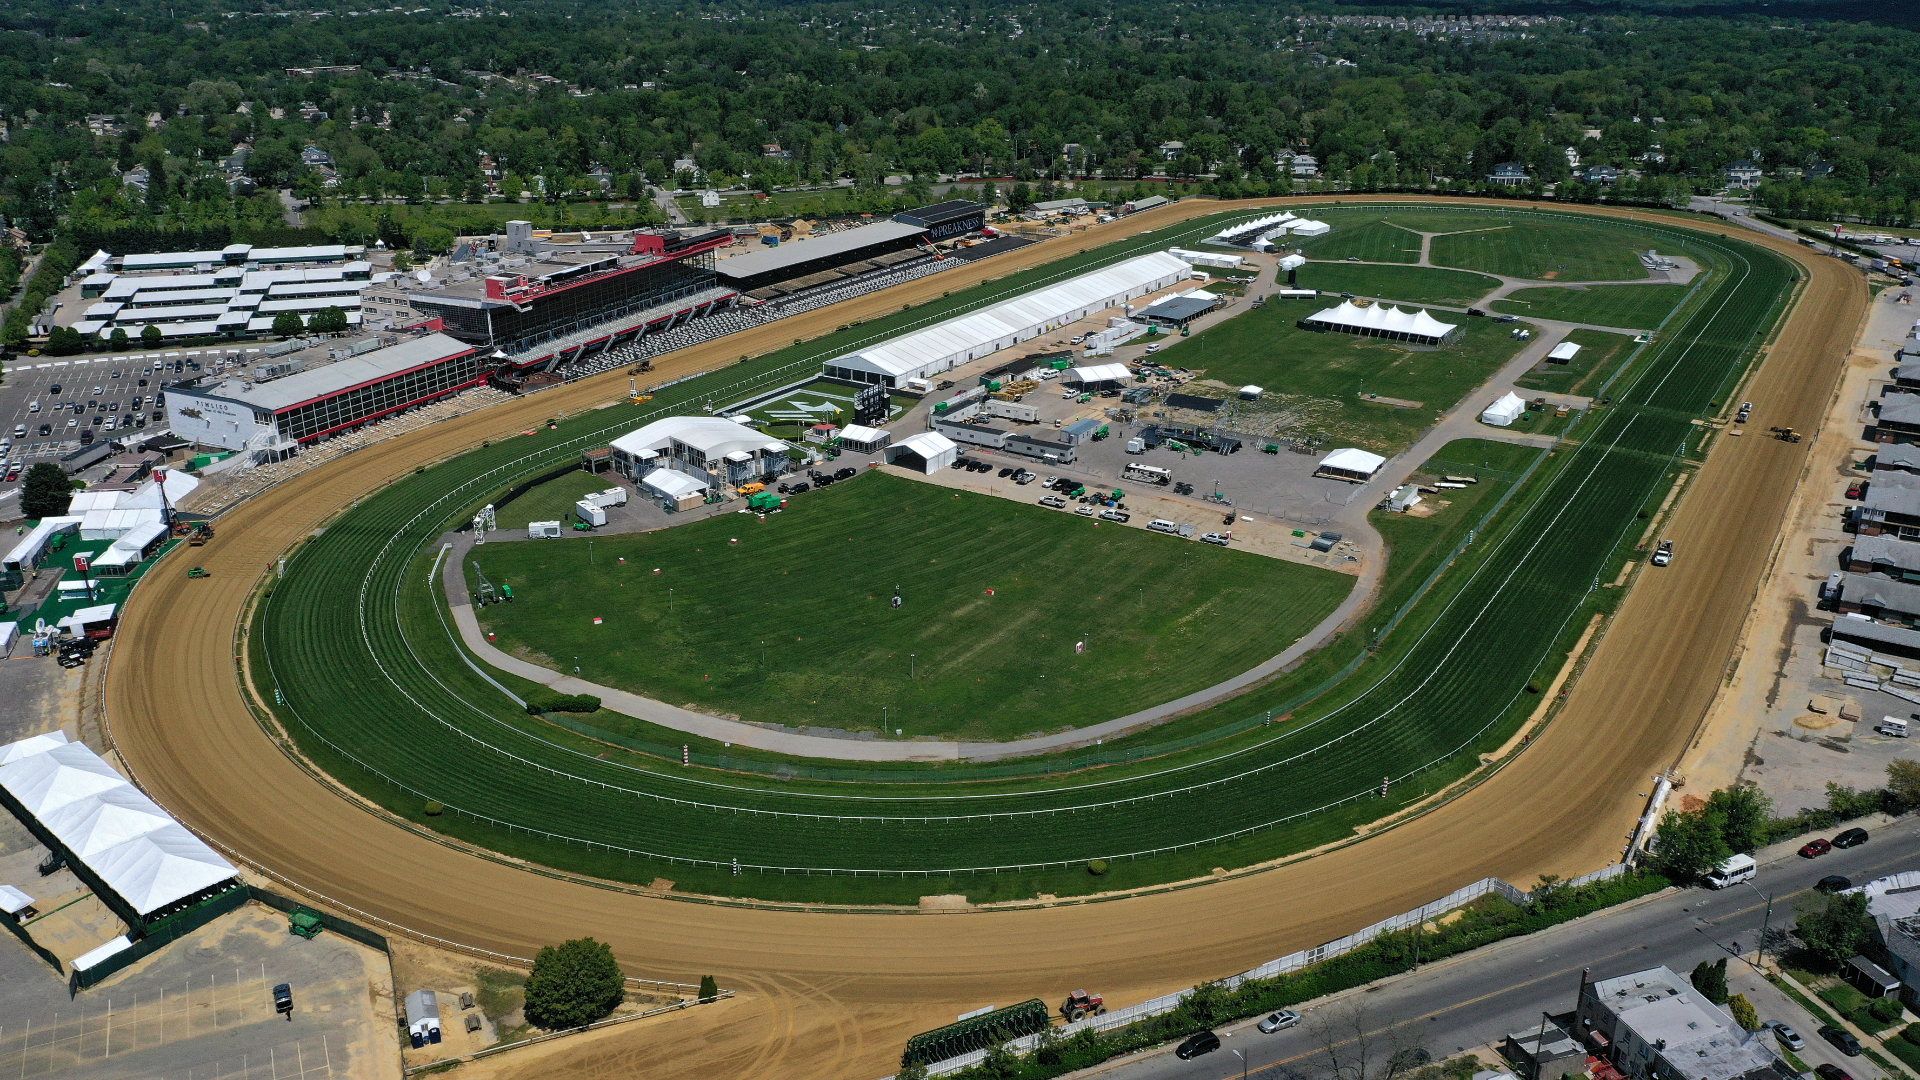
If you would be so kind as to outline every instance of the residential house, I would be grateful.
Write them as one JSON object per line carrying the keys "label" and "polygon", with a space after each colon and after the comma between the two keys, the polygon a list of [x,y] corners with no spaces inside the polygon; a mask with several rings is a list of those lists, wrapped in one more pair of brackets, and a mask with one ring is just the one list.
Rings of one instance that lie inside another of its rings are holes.
{"label": "residential house", "polygon": [[1603,130],[1590,128],[1583,131],[1583,138],[1589,140],[1600,140],[1604,137]]}
{"label": "residential house", "polygon": [[334,162],[329,153],[315,145],[309,145],[302,150],[301,155],[302,164],[308,167],[331,166]]}
{"label": "residential house", "polygon": [[1298,154],[1291,158],[1290,173],[1295,178],[1311,179],[1319,175],[1319,167],[1316,159],[1310,155]]}
{"label": "residential house", "polygon": [[[1920,584],[1913,584],[1882,573],[1861,573],[1848,571],[1843,573],[1840,593],[1834,608],[1842,614],[1861,614],[1882,622],[1920,628]],[[1865,537],[1865,541],[1881,541],[1881,537]],[[1896,539],[1888,538],[1888,543],[1901,543]]]}
{"label": "residential house", "polygon": [[1183,141],[1170,141],[1159,144],[1158,151],[1163,161],[1171,161],[1183,155],[1186,151],[1186,147]]}
{"label": "residential house", "polygon": [[1525,186],[1530,183],[1530,178],[1524,165],[1516,162],[1498,163],[1487,177],[1487,181],[1492,184],[1510,187]]}
{"label": "residential house", "polygon": [[1895,469],[1875,471],[1861,505],[1854,510],[1855,533],[1860,536],[1888,535],[1905,540],[1920,540],[1920,476]]}
{"label": "residential house", "polygon": [[1585,1037],[1590,1045],[1601,1045],[1617,1071],[1634,1080],[1790,1080],[1798,1075],[1775,1055],[1771,1030],[1747,1032],[1722,1008],[1712,1004],[1684,979],[1664,966],[1581,985],[1575,1034]]}
{"label": "residential house", "polygon": [[1577,149],[1573,146],[1566,146],[1563,151],[1569,168],[1577,170],[1581,162],[1581,157]]}
{"label": "residential house", "polygon": [[783,149],[778,143],[763,144],[762,151],[764,158],[780,160],[790,160],[793,156],[791,151]]}
{"label": "residential house", "polygon": [[134,187],[144,193],[149,190],[151,178],[148,168],[145,164],[140,164],[123,174],[123,185]]}
{"label": "residential house", "polygon": [[1876,450],[1874,457],[1874,479],[1882,471],[1896,471],[1912,474],[1920,475],[1920,446],[1908,444],[1881,444]]}
{"label": "residential house", "polygon": [[302,102],[299,110],[299,114],[302,120],[309,122],[320,122],[329,119],[329,114],[325,111],[320,109],[311,102]]}
{"label": "residential house", "polygon": [[1831,177],[1834,170],[1832,163],[1821,160],[1816,160],[1807,166],[1804,171],[1804,178],[1810,181],[1827,179]]}
{"label": "residential house", "polygon": [[110,138],[117,137],[121,134],[122,128],[120,121],[114,116],[110,114],[88,114],[86,121],[90,132],[97,137]]}
{"label": "residential house", "polygon": [[1748,189],[1758,186],[1764,172],[1751,161],[1742,160],[1732,163],[1724,172],[1729,187],[1735,188]]}
{"label": "residential house", "polygon": [[1666,161],[1667,157],[1660,143],[1656,142],[1647,150],[1641,153],[1638,157],[1639,161],[1646,164],[1662,164]]}
{"label": "residential house", "polygon": [[1920,542],[1902,540],[1892,536],[1859,536],[1846,551],[1843,564],[1850,573],[1865,575],[1876,575],[1911,584],[1920,584]]}
{"label": "residential house", "polygon": [[1903,1004],[1912,1009],[1920,1009],[1920,940],[1920,871],[1906,871],[1867,882],[1848,891],[1866,895],[1867,912],[1874,924],[1874,939],[1863,951],[1900,982],[1898,993]]}
{"label": "residential house", "polygon": [[595,163],[586,173],[587,182],[598,190],[605,191],[611,189],[614,179],[614,175],[610,169],[603,164]]}
{"label": "residential house", "polygon": [[1920,395],[1899,393],[1886,395],[1877,405],[1878,418],[1875,426],[1876,441],[1912,443],[1920,440]]}
{"label": "residential house", "polygon": [[1619,179],[1621,175],[1619,169],[1610,165],[1597,165],[1588,168],[1583,177],[1585,182],[1591,184],[1611,185]]}

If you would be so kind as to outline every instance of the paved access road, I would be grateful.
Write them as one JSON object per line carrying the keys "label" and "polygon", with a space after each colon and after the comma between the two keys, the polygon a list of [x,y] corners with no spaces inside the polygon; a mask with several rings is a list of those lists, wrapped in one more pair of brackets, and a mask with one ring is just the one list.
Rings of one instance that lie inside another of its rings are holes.
{"label": "paved access road", "polygon": [[[1848,1058],[1814,1035],[1819,1025],[1802,1008],[1732,956],[1736,944],[1751,961],[1767,920],[1768,895],[1774,896],[1770,926],[1777,931],[1794,923],[1796,903],[1811,897],[1810,884],[1831,873],[1847,876],[1857,883],[1920,866],[1920,818],[1874,829],[1868,845],[1809,861],[1792,854],[1797,841],[1772,850],[1752,884],[1718,892],[1699,889],[1678,890],[1537,934],[1504,942],[1303,1010],[1303,1023],[1294,1029],[1263,1036],[1251,1021],[1217,1029],[1224,1035],[1222,1051],[1184,1063],[1166,1051],[1099,1073],[1110,1080],[1225,1080],[1242,1072],[1235,1049],[1250,1056],[1249,1074],[1274,1080],[1287,1067],[1316,1077],[1328,1073],[1327,1029],[1340,1024],[1334,1042],[1354,1041],[1341,1052],[1390,1046],[1422,1046],[1437,1060],[1474,1047],[1500,1043],[1508,1033],[1536,1029],[1543,1009],[1557,1014],[1573,1011],[1583,969],[1600,980],[1664,964],[1684,976],[1699,962],[1729,958],[1729,986],[1748,995],[1763,1020],[1786,1022],[1808,1041],[1800,1056],[1809,1066],[1831,1061],[1859,1080],[1873,1080],[1880,1071],[1864,1058]],[[1354,1038],[1351,1021],[1357,1004],[1366,1035]]]}
{"label": "paved access road", "polygon": [[[891,1073],[905,1038],[975,1007],[1096,987],[1118,1003],[1142,1000],[1329,940],[1491,873],[1525,885],[1542,872],[1571,875],[1609,863],[1623,845],[1654,773],[1678,759],[1714,694],[1808,448],[1757,438],[1718,444],[1678,508],[1671,531],[1694,556],[1642,581],[1624,604],[1563,713],[1518,759],[1448,806],[1371,839],[1294,866],[1126,902],[958,915],[892,917],[678,903],[525,871],[380,819],[313,779],[264,736],[236,686],[232,642],[255,578],[282,552],[355,498],[428,462],[623,394],[625,378],[613,373],[470,414],[354,453],[274,487],[224,517],[217,540],[198,551],[212,579],[186,581],[184,562],[156,566],[128,606],[108,679],[108,709],[119,751],[159,802],[221,845],[312,890],[427,934],[522,957],[549,943],[588,933],[612,944],[631,974],[686,982],[710,972],[741,998],[674,1019],[671,1054],[657,1053],[659,1034],[568,1039],[531,1058],[505,1054],[492,1069],[498,1076],[584,1076],[715,1077],[797,1077],[868,1080]],[[1803,297],[1744,396],[1762,404],[1769,422],[1816,429],[1867,298],[1862,278],[1847,266],[1724,224],[1658,217],[1657,221],[1733,234],[1800,260],[1810,276]],[[1007,272],[994,259],[664,357],[661,378],[672,378]],[[1218,209],[1212,202],[1192,201],[1023,249],[1012,261],[1025,266]]]}

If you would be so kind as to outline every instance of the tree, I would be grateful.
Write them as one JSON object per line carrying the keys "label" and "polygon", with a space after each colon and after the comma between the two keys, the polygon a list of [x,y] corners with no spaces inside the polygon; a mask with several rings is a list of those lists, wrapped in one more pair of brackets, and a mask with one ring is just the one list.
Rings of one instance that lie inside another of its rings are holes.
{"label": "tree", "polygon": [[1754,1007],[1743,994],[1736,994],[1727,999],[1726,1005],[1730,1013],[1744,1031],[1758,1031],[1761,1025]]}
{"label": "tree", "polygon": [[701,978],[698,999],[703,1002],[709,1002],[718,998],[718,989],[717,982],[713,976],[706,975]]}
{"label": "tree", "polygon": [[349,323],[344,309],[336,307],[326,307],[309,317],[308,325],[311,330],[320,333],[342,333],[348,331]]}
{"label": "tree", "polygon": [[111,348],[116,351],[124,351],[130,347],[130,340],[124,327],[114,327],[110,339]]}
{"label": "tree", "polygon": [[530,1023],[552,1030],[580,1027],[608,1016],[624,997],[624,978],[609,946],[587,937],[540,949],[525,985],[524,1015]]}
{"label": "tree", "polygon": [[1714,791],[1709,796],[1706,811],[1709,816],[1718,818],[1722,835],[1731,852],[1751,853],[1766,841],[1766,826],[1773,812],[1772,800],[1756,787],[1742,786]]}
{"label": "tree", "polygon": [[1718,822],[1703,811],[1687,812],[1669,810],[1662,815],[1658,828],[1658,841],[1655,853],[1660,872],[1674,881],[1691,881],[1723,862],[1731,853]]}
{"label": "tree", "polygon": [[1723,958],[1716,962],[1701,961],[1693,970],[1690,977],[1692,984],[1703,996],[1716,1005],[1725,1004],[1729,999],[1726,977],[1727,959]]}
{"label": "tree", "polygon": [[294,336],[302,332],[304,325],[300,317],[293,312],[283,311],[275,316],[272,325],[272,332],[283,338]]}
{"label": "tree", "polygon": [[161,343],[164,336],[158,325],[150,323],[143,328],[140,336],[143,348],[157,348]]}
{"label": "tree", "polygon": [[1012,186],[1008,196],[1008,206],[1010,210],[1017,213],[1024,211],[1032,206],[1033,200],[1031,190],[1025,182],[1019,182]]}
{"label": "tree", "polygon": [[1920,762],[1907,759],[1896,759],[1887,765],[1887,789],[1903,808],[1920,807]]}
{"label": "tree", "polygon": [[1836,969],[1854,956],[1871,937],[1873,924],[1867,912],[1868,898],[1862,893],[1843,893],[1827,897],[1823,906],[1801,909],[1796,930],[1799,937],[1809,950],[1831,969]]}
{"label": "tree", "polygon": [[25,477],[21,497],[21,510],[26,518],[32,520],[65,514],[70,504],[72,493],[72,482],[62,468],[55,463],[43,462],[30,467]]}

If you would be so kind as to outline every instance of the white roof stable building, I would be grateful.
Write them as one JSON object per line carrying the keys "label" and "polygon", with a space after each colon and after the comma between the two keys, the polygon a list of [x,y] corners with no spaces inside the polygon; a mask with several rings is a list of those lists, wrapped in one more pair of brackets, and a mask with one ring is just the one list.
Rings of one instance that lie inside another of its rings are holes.
{"label": "white roof stable building", "polygon": [[1397,307],[1383,304],[1360,306],[1351,301],[1344,301],[1337,306],[1321,310],[1301,320],[1300,326],[1307,329],[1338,331],[1432,346],[1444,345],[1453,339],[1461,329],[1458,325],[1442,323],[1424,310],[1404,311]]}
{"label": "white roof stable building", "polygon": [[44,843],[63,856],[103,901],[131,926],[138,927],[232,886],[238,870],[176,821],[83,744],[69,742],[63,733],[53,732],[0,747],[0,800]]}
{"label": "white roof stable building", "polygon": [[1382,456],[1355,448],[1335,449],[1320,461],[1315,474],[1364,483],[1372,477],[1387,460]]}
{"label": "white roof stable building", "polygon": [[958,458],[958,446],[950,439],[936,432],[921,432],[908,437],[886,448],[885,462],[904,468],[911,468],[930,475],[952,465]]}
{"label": "white roof stable building", "polygon": [[1481,412],[1479,421],[1491,426],[1508,427],[1525,411],[1525,401],[1516,394],[1510,391]]}
{"label": "white roof stable building", "polygon": [[876,346],[827,361],[823,373],[829,377],[857,383],[897,387],[912,379],[925,379],[1126,302],[1179,283],[1191,271],[1187,262],[1162,252],[1134,258],[978,311],[963,315]]}

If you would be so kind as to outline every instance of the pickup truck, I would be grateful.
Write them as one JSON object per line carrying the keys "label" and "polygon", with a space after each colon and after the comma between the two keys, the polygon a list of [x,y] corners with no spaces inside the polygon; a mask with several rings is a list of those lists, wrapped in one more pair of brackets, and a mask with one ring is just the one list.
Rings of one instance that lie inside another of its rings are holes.
{"label": "pickup truck", "polygon": [[1225,534],[1214,532],[1210,532],[1202,535],[1199,539],[1203,542],[1220,546],[1225,547],[1230,544],[1230,538]]}
{"label": "pickup truck", "polygon": [[1130,514],[1116,509],[1110,508],[1100,512],[1099,516],[1104,520],[1120,523],[1126,523],[1130,518]]}
{"label": "pickup truck", "polygon": [[1064,508],[1067,504],[1063,497],[1056,495],[1049,495],[1038,500],[1039,505],[1055,508]]}
{"label": "pickup truck", "polygon": [[1673,556],[1673,545],[1671,541],[1661,541],[1658,546],[1651,560],[1652,565],[1659,567],[1664,567],[1670,564]]}

